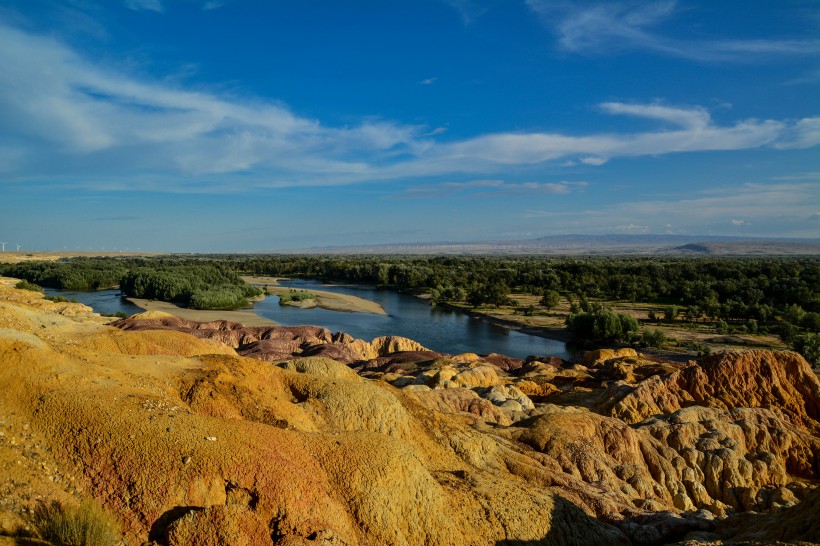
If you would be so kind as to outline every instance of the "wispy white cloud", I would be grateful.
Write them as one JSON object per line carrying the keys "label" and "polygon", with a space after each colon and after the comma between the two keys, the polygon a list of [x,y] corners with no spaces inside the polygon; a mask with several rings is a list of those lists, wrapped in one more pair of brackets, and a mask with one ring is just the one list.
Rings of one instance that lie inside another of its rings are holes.
{"label": "wispy white cloud", "polygon": [[706,109],[699,107],[680,108],[659,104],[631,104],[616,102],[607,102],[600,105],[602,110],[610,114],[621,115],[628,115],[669,122],[682,127],[694,129],[706,128],[710,123],[710,115]]}
{"label": "wispy white cloud", "polygon": [[[314,186],[458,175],[477,176],[501,176],[513,165],[519,170],[517,178],[539,177],[537,166],[547,161],[598,166],[614,158],[713,150],[737,150],[763,147],[796,148],[820,145],[817,117],[794,122],[750,119],[719,126],[703,107],[607,102],[598,107],[605,115],[638,116],[658,123],[657,130],[569,135],[558,132],[504,132],[478,135],[470,139],[436,139],[445,131],[369,118],[351,126],[330,126],[297,114],[281,103],[187,89],[179,82],[140,79],[91,62],[60,41],[0,24],[0,135],[0,169],[6,181],[51,180],[113,188],[153,187],[160,191],[242,191],[259,187]],[[506,186],[505,191],[556,191],[565,186]]]}
{"label": "wispy white cloud", "polygon": [[579,53],[604,54],[627,50],[651,51],[663,55],[698,61],[714,62],[721,61],[748,61],[756,59],[798,55],[816,55],[820,50],[820,40],[812,38],[800,39],[762,39],[748,40],[719,38],[710,40],[699,38],[686,40],[666,36],[656,28],[671,20],[681,11],[674,0],[660,0],[652,2],[601,2],[592,4],[568,2],[556,2],[552,0],[526,0],[527,4],[545,25],[556,33],[560,47],[567,51]]}
{"label": "wispy white cloud", "polygon": [[[613,203],[604,208],[584,211],[542,210],[528,210],[522,213],[523,218],[553,223],[568,232],[607,233],[616,230],[622,232],[643,230],[650,233],[713,234],[732,234],[731,229],[742,230],[742,234],[752,236],[818,237],[817,204],[820,200],[820,187],[812,183],[748,183],[737,186],[720,187],[695,193],[685,198],[660,200],[654,199],[644,200],[636,199]],[[640,225],[622,222],[626,219],[640,218]]]}
{"label": "wispy white cloud", "polygon": [[160,13],[164,11],[164,6],[160,0],[125,0],[125,4],[127,8],[138,11],[152,11]]}
{"label": "wispy white cloud", "polygon": [[435,184],[427,184],[412,186],[394,197],[399,199],[418,198],[426,198],[446,195],[461,194],[468,194],[478,197],[484,197],[504,195],[524,195],[537,194],[560,195],[568,194],[572,192],[581,191],[587,187],[588,183],[584,181],[532,182],[515,183],[492,179],[486,180],[482,179],[463,182],[446,182]]}
{"label": "wispy white cloud", "polygon": [[640,234],[647,233],[649,232],[649,226],[645,226],[632,224],[626,225],[619,225],[614,228],[616,232]]}
{"label": "wispy white cloud", "polygon": [[820,172],[806,172],[800,173],[773,177],[773,180],[783,181],[784,180],[792,181],[797,180],[820,180]]}
{"label": "wispy white cloud", "polygon": [[437,79],[436,77],[430,77],[432,78],[427,78],[422,80],[417,83],[420,85],[431,85],[435,83]]}
{"label": "wispy white cloud", "polygon": [[487,10],[485,3],[480,0],[441,0],[457,11],[465,25],[468,25],[472,23],[479,17],[484,14]]}
{"label": "wispy white cloud", "polygon": [[93,65],[61,43],[0,25],[0,83],[5,91],[0,96],[0,109],[7,113],[0,117],[0,128],[6,137],[0,147],[0,157],[11,156],[27,173],[49,174],[49,168],[68,176],[94,167],[98,173],[133,172],[174,172],[189,175],[241,172],[258,167],[270,176],[287,170],[301,174],[333,172],[346,173],[361,171],[360,154],[375,163],[389,154],[414,145],[417,128],[379,121],[365,121],[357,126],[337,128],[323,127],[318,121],[300,117],[281,104],[192,92],[158,82],[144,82]]}
{"label": "wispy white cloud", "polygon": [[800,76],[783,82],[783,86],[805,85],[814,84],[820,82],[820,69],[814,69],[806,72]]}
{"label": "wispy white cloud", "polygon": [[776,145],[777,148],[784,149],[798,148],[801,149],[809,148],[820,144],[820,117],[811,117],[799,120],[797,123],[790,127]]}
{"label": "wispy white cloud", "polygon": [[[791,127],[784,122],[772,120],[743,120],[731,126],[719,126],[713,123],[707,112],[700,108],[677,108],[655,105],[640,105],[617,103],[605,103],[601,108],[609,113],[635,115],[677,125],[674,129],[627,134],[619,133],[572,136],[555,133],[496,133],[439,146],[430,152],[441,162],[448,162],[485,168],[490,165],[534,164],[569,156],[584,156],[579,160],[587,164],[602,164],[610,158],[674,153],[679,152],[717,150],[735,150],[761,147],[775,143],[786,134],[797,131],[802,135],[808,130],[799,124]],[[800,147],[813,146],[811,137],[789,139],[789,146]]]}
{"label": "wispy white cloud", "polygon": [[438,127],[436,128],[431,130],[421,135],[423,137],[430,137],[446,133],[448,129],[445,127]]}

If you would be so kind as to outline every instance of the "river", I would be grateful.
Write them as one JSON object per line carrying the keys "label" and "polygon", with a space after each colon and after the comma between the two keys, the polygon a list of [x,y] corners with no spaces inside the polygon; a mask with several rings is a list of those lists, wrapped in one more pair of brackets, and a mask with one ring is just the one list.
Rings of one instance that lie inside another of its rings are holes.
{"label": "river", "polygon": [[[521,358],[531,355],[569,358],[571,354],[563,341],[530,335],[492,324],[457,311],[431,306],[425,301],[415,297],[387,290],[378,290],[372,287],[349,285],[325,285],[316,281],[291,280],[280,282],[284,286],[308,290],[312,289],[349,294],[373,301],[381,305],[389,315],[338,312],[317,308],[307,309],[278,305],[279,297],[271,296],[254,304],[254,312],[285,326],[312,324],[324,327],[334,332],[343,331],[355,337],[369,341],[379,336],[396,335],[413,339],[431,350],[453,354],[468,352],[481,354],[498,353]],[[119,290],[106,290],[94,292],[77,292],[48,289],[47,294],[74,298],[103,314],[114,314],[120,310],[130,315],[142,310],[119,297]]]}
{"label": "river", "polygon": [[114,315],[120,311],[128,315],[142,312],[144,310],[121,297],[120,289],[109,289],[94,291],[82,291],[62,290],[51,288],[45,288],[44,293],[48,296],[61,296],[69,300],[74,299],[83,304],[93,308],[95,312],[104,315]]}

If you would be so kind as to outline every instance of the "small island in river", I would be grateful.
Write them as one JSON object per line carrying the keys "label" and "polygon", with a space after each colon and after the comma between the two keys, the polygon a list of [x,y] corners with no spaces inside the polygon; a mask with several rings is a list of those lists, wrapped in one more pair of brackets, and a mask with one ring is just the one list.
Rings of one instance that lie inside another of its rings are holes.
{"label": "small island in river", "polygon": [[[351,295],[324,291],[311,289],[310,293],[316,297],[299,301],[293,301],[292,305],[305,308],[317,307],[328,310],[343,312],[356,312],[386,315],[388,314],[380,304],[366,299]],[[292,294],[293,289],[277,284],[283,278],[273,277],[243,276],[242,279],[248,284],[264,287],[266,294],[280,296]]]}

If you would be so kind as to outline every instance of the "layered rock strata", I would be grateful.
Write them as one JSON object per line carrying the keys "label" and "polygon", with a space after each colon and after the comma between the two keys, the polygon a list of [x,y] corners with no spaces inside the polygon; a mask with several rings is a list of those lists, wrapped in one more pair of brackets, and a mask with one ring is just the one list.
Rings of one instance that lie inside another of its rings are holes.
{"label": "layered rock strata", "polygon": [[[106,326],[86,309],[43,301],[39,295],[0,286],[0,422],[47,455],[52,476],[73,476],[71,488],[55,481],[36,484],[40,497],[93,496],[116,514],[130,543],[152,540],[159,544],[393,544],[662,544],[676,541],[819,540],[814,512],[820,480],[818,422],[820,382],[800,355],[765,351],[717,356],[684,365],[648,359],[633,351],[599,352],[574,363],[548,358],[511,359],[500,355],[438,354],[404,338],[382,338],[368,342],[314,327],[245,328],[230,322],[193,323],[166,316],[129,319]],[[0,434],[0,477],[12,484],[13,459],[37,469],[31,448]],[[0,520],[10,521],[37,499],[9,486]]]}

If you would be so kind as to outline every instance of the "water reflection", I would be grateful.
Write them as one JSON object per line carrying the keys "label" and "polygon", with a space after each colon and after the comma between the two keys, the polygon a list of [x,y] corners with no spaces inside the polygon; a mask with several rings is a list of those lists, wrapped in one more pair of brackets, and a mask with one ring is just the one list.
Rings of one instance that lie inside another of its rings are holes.
{"label": "water reflection", "polygon": [[61,296],[69,300],[75,299],[82,304],[92,307],[96,313],[107,315],[116,315],[119,311],[128,315],[142,312],[143,310],[122,297],[119,289],[110,289],[95,291],[81,291],[61,290],[50,288],[45,288],[44,291],[47,296]]}

